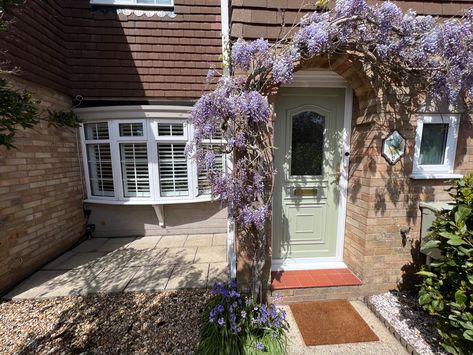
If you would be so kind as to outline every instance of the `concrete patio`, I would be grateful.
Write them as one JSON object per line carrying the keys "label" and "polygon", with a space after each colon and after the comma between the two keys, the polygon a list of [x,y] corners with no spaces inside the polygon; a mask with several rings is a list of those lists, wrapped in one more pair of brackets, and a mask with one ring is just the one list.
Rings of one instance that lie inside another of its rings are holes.
{"label": "concrete patio", "polygon": [[227,281],[226,234],[207,234],[205,235],[181,235],[134,238],[95,238],[85,241],[73,249],[65,253],[32,275],[7,294],[4,298],[9,299],[44,298],[99,293],[170,290],[188,288],[198,288],[210,286],[216,281]]}

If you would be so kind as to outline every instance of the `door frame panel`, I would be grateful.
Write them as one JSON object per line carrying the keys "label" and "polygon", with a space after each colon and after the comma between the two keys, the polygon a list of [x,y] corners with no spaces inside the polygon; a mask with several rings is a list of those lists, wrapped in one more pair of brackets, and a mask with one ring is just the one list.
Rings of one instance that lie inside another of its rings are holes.
{"label": "door frame panel", "polygon": [[339,184],[340,192],[339,198],[338,217],[337,215],[338,224],[336,240],[336,257],[300,258],[272,259],[272,271],[287,270],[322,269],[335,268],[343,268],[347,267],[343,261],[344,240],[346,219],[348,178],[349,158],[345,153],[350,153],[351,133],[353,98],[353,90],[347,81],[335,72],[327,70],[302,70],[295,73],[293,81],[289,84],[282,87],[297,88],[345,88],[345,100],[344,115],[342,135],[342,143],[340,150],[342,161],[340,172],[340,180]]}

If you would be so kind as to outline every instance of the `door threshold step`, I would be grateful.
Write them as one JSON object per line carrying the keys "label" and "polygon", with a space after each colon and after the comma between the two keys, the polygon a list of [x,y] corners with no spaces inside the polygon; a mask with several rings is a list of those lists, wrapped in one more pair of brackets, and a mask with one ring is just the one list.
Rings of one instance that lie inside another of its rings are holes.
{"label": "door threshold step", "polygon": [[362,285],[362,281],[346,267],[341,269],[327,269],[307,270],[285,271],[275,271],[271,272],[271,289],[276,290],[300,288],[336,287],[339,286],[357,286]]}

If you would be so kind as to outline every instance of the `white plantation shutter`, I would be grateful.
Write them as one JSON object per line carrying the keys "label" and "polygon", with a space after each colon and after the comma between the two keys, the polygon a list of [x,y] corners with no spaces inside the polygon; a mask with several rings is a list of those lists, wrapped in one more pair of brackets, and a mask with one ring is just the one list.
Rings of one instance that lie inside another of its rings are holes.
{"label": "white plantation shutter", "polygon": [[121,137],[140,137],[144,136],[143,123],[120,123],[119,126],[119,133]]}
{"label": "white plantation shutter", "polygon": [[[207,179],[207,169],[203,168],[204,169],[199,169],[198,175],[197,180],[198,178],[198,194],[201,195],[206,195],[211,193],[211,187],[209,182]],[[224,156],[222,153],[214,152],[215,154],[215,166],[218,170],[222,171],[223,169]],[[212,149],[212,145],[208,144],[210,145],[204,146],[204,149]]]}
{"label": "white plantation shutter", "polygon": [[85,138],[87,140],[102,140],[109,139],[108,123],[106,122],[99,122],[97,123],[90,123],[84,124]]}
{"label": "white plantation shutter", "polygon": [[101,143],[99,144],[87,144],[87,154],[90,185],[92,195],[106,197],[114,197],[114,188],[110,144],[106,143]]}
{"label": "white plantation shutter", "polygon": [[184,124],[182,123],[168,123],[162,122],[164,123],[158,123],[158,136],[164,136],[183,137],[184,135]]}
{"label": "white plantation shutter", "polygon": [[147,148],[147,143],[120,143],[120,154],[122,174],[123,188],[125,197],[150,197],[150,181],[148,165]]}
{"label": "white plantation shutter", "polygon": [[158,143],[158,154],[159,166],[160,182],[161,196],[165,197],[172,196],[189,196],[188,179],[188,175],[187,160],[185,154],[185,143]]}

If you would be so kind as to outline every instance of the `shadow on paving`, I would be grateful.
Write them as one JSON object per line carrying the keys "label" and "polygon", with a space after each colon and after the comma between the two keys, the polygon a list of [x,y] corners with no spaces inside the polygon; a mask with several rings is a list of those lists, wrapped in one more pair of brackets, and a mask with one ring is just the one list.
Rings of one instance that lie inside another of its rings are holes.
{"label": "shadow on paving", "polygon": [[[25,324],[16,324],[16,327],[21,328],[23,335],[14,340],[13,348],[8,353],[30,354],[35,353],[46,353],[50,354],[63,353],[102,353],[106,354],[127,353],[151,354],[182,353],[192,353],[197,345],[199,334],[199,321],[209,292],[205,290],[184,290],[159,293],[147,293],[101,294],[84,297],[68,297],[49,300],[38,300],[14,302],[8,302],[0,307],[20,305],[29,302],[34,304],[37,311],[29,315],[29,321]],[[27,327],[32,322],[44,322],[41,331],[30,332]],[[54,313],[52,321],[44,321],[43,316],[45,312]],[[4,345],[5,340],[0,339]]]}
{"label": "shadow on paving", "polygon": [[204,288],[210,286],[216,281],[225,281],[227,265],[223,263],[196,262],[196,248],[176,248],[136,249],[129,247],[122,247],[126,244],[114,244],[115,249],[111,251],[70,252],[65,254],[46,266],[26,280],[5,297],[18,299],[27,298],[48,298],[66,296],[88,295],[98,293],[105,293],[170,290],[196,288]]}

